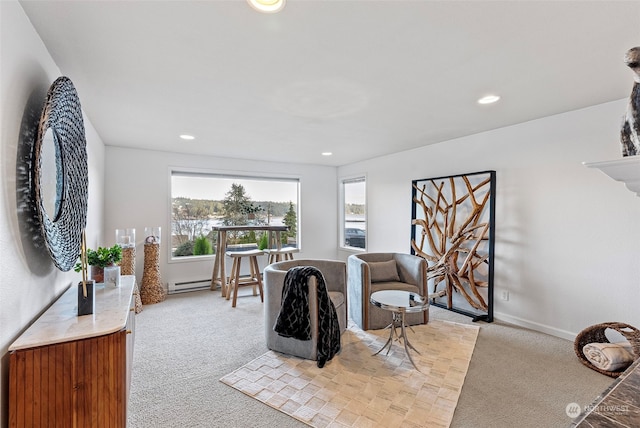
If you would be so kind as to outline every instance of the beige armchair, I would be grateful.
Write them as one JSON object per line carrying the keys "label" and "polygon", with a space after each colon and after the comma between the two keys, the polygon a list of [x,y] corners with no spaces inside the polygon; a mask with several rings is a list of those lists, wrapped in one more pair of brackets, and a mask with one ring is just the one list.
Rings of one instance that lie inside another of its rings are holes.
{"label": "beige armchair", "polygon": [[[349,256],[347,261],[348,269],[348,293],[349,317],[363,330],[381,329],[389,325],[391,321],[391,313],[370,303],[370,295],[376,291],[390,289],[411,291],[424,296],[428,295],[426,272],[427,268],[426,260],[420,257],[408,254],[396,253],[363,253]],[[421,313],[406,314],[407,325],[424,324],[428,323],[429,313],[426,311]]]}
{"label": "beige armchair", "polygon": [[308,282],[309,288],[309,296],[317,296],[309,299],[309,308],[311,319],[311,325],[312,339],[304,341],[289,337],[283,337],[274,331],[274,326],[281,307],[284,280],[288,270],[297,266],[313,266],[322,272],[329,296],[335,307],[337,313],[340,333],[344,332],[347,326],[346,270],[346,265],[344,261],[324,260],[301,260],[284,261],[268,265],[264,270],[264,279],[265,295],[264,299],[265,307],[264,317],[265,321],[265,335],[268,349],[312,360],[317,360],[318,316],[317,290],[315,277],[311,277]]}

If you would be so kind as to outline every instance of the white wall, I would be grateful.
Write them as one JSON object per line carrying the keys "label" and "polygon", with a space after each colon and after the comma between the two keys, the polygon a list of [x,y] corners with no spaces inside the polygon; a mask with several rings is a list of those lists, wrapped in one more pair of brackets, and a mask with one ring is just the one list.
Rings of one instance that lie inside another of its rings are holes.
{"label": "white wall", "polygon": [[368,179],[368,251],[391,251],[410,252],[411,180],[494,169],[497,173],[495,266],[495,297],[504,289],[510,292],[510,301],[495,300],[495,318],[512,322],[571,339],[585,327],[599,322],[620,321],[640,326],[640,313],[637,309],[640,293],[640,199],[618,182],[598,171],[584,167],[581,162],[603,161],[621,158],[618,135],[620,120],[626,109],[626,99],[584,109],[354,164],[338,168],[338,177],[366,172]]}
{"label": "white wall", "polygon": [[[505,289],[511,293],[509,302],[495,300],[496,317],[569,338],[584,327],[599,322],[617,320],[640,326],[640,313],[636,310],[640,295],[640,242],[640,200],[623,186],[599,172],[583,167],[580,162],[619,159],[618,126],[627,103],[622,100],[338,168],[285,164],[182,155],[105,147],[85,117],[89,159],[89,207],[88,234],[90,247],[113,244],[115,228],[135,227],[140,235],[145,226],[162,225],[165,239],[169,228],[169,166],[270,174],[282,171],[301,177],[301,216],[302,258],[344,258],[350,253],[337,251],[337,177],[367,173],[369,251],[409,251],[410,230],[411,180],[491,169],[497,170],[496,294]],[[6,426],[8,363],[7,346],[79,275],[56,271],[46,254],[30,245],[18,213],[16,169],[22,122],[29,97],[36,90],[46,89],[61,73],[16,1],[0,0],[0,65],[0,167],[2,172],[0,207],[0,244],[3,250],[0,266],[0,422]],[[168,264],[166,250],[161,258],[161,272],[165,282],[211,274],[211,261]],[[139,251],[137,263],[139,280],[143,261]]]}
{"label": "white wall", "polygon": [[[145,226],[162,226],[162,240],[168,244],[170,226],[170,167],[196,168],[214,172],[246,175],[275,174],[300,177],[300,228],[299,232],[301,251],[297,258],[326,258],[335,259],[337,255],[337,201],[336,168],[307,165],[254,161],[121,148],[107,146],[106,151],[106,164],[107,176],[105,188],[106,207],[105,212],[104,245],[112,245],[115,241],[115,228],[136,228],[136,276],[141,282],[143,269],[143,234]],[[213,259],[184,262],[169,262],[169,247],[161,244],[160,269],[163,283],[211,278],[213,265]]]}
{"label": "white wall", "polygon": [[[21,126],[29,105],[28,101],[33,94],[41,109],[48,87],[61,73],[17,2],[2,0],[0,4],[0,37],[1,41],[0,62],[2,67],[0,78],[0,163],[2,177],[0,188],[0,246],[2,250],[0,261],[0,425],[7,426],[8,377],[8,347],[46,307],[50,305],[69,285],[79,279],[79,274],[72,272],[64,273],[55,268],[45,250],[33,247],[32,238],[39,231],[30,231],[19,210],[17,197],[23,183],[18,179],[17,168],[22,164],[18,157],[24,147],[21,142],[30,137],[21,130],[34,130],[28,126]],[[89,121],[85,118],[89,163],[89,200],[87,232],[90,245],[101,239],[103,206],[103,168],[104,146]],[[82,101],[81,88],[76,88]]]}

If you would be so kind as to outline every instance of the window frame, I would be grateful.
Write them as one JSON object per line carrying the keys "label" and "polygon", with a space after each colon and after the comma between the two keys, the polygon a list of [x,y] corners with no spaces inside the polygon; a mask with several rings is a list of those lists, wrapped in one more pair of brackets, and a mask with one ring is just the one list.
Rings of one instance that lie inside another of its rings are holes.
{"label": "window frame", "polygon": [[[368,237],[368,199],[367,176],[366,174],[355,174],[339,178],[339,230],[338,235],[339,243],[338,247],[342,250],[346,250],[354,252],[366,252],[368,247],[369,238]],[[345,245],[346,235],[346,220],[345,207],[347,203],[345,199],[345,185],[362,182],[363,182],[365,187],[364,190],[364,223],[365,227],[364,231],[365,239],[365,244],[364,248]]]}
{"label": "window frame", "polygon": [[211,261],[215,259],[215,254],[206,255],[174,256],[172,247],[173,229],[173,187],[172,179],[174,174],[178,174],[229,179],[248,180],[277,181],[286,181],[295,182],[297,186],[295,203],[297,220],[296,231],[297,248],[301,248],[301,206],[300,202],[301,196],[301,185],[302,179],[300,175],[279,173],[259,172],[246,172],[225,170],[170,166],[168,169],[168,186],[169,190],[168,195],[168,243],[167,247],[168,263],[179,263],[203,261]]}

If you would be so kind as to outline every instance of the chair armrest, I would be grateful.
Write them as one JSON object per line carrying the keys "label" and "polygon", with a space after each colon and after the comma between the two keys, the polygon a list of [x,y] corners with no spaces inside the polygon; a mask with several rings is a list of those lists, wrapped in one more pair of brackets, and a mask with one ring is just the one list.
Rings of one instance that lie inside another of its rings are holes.
{"label": "chair armrest", "polygon": [[265,326],[268,332],[272,330],[276,319],[280,310],[282,298],[282,292],[284,285],[284,278],[287,272],[271,269],[268,266],[264,271],[264,304]]}
{"label": "chair armrest", "polygon": [[371,292],[371,282],[370,269],[368,263],[354,255],[348,256],[347,265],[347,280],[350,299],[360,302],[358,306],[369,304],[368,303],[369,296]]}
{"label": "chair armrest", "polygon": [[347,270],[348,268],[347,280],[349,284],[353,284],[360,288],[365,288],[369,289],[371,282],[370,269],[368,263],[354,255],[348,257],[347,266],[348,264]]}

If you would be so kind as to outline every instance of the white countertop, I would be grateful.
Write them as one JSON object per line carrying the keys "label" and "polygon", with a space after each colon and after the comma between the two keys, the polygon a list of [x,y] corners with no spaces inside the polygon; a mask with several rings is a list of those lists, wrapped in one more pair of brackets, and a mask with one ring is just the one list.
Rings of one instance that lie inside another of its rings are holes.
{"label": "white countertop", "polygon": [[122,275],[120,281],[120,287],[106,286],[101,283],[95,285],[95,305],[93,315],[77,316],[77,286],[72,286],[39,318],[9,347],[9,351],[31,348],[109,334],[125,328],[132,302],[133,289],[135,284],[135,277],[131,275]]}

